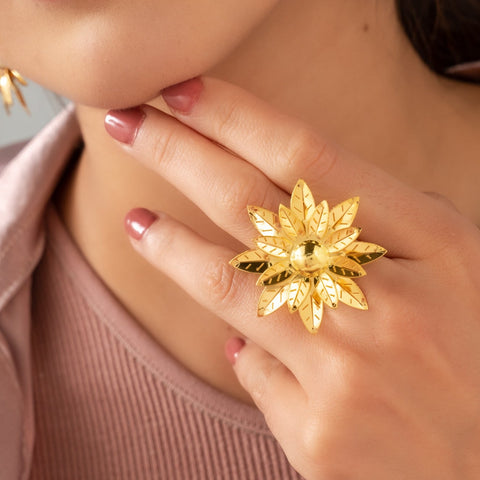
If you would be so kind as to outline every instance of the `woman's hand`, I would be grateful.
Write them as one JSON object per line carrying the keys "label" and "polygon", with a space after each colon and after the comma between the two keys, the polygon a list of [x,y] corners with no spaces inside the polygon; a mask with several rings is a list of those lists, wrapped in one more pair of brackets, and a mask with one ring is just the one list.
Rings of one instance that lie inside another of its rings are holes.
{"label": "woman's hand", "polygon": [[275,211],[280,203],[286,203],[297,180],[303,177],[318,200],[326,199],[332,205],[354,195],[360,196],[361,206],[355,224],[362,227],[362,239],[386,247],[389,256],[367,266],[368,276],[358,281],[371,306],[367,312],[344,307],[326,310],[318,335],[308,334],[297,314],[291,316],[285,307],[261,320],[256,315],[259,292],[255,276],[235,270],[227,262],[238,253],[209,242],[184,225],[161,213],[140,239],[130,239],[137,251],[181,286],[199,302],[241,332],[248,339],[245,345],[235,340],[228,345],[236,358],[234,369],[242,385],[248,390],[292,464],[306,479],[400,480],[480,479],[480,232],[444,202],[409,188],[379,170],[330,145],[303,123],[281,114],[243,90],[211,78],[193,80],[166,90],[163,96],[172,109],[173,118],[149,106],[141,106],[146,115],[137,130],[133,124],[125,148],[140,161],[175,185],[224,230],[247,245],[256,234],[246,212],[246,205],[257,205]]}

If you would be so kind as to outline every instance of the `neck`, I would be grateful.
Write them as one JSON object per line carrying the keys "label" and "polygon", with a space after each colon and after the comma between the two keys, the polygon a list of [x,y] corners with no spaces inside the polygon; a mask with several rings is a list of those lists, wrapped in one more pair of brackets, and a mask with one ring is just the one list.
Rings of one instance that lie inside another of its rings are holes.
{"label": "neck", "polygon": [[[480,147],[476,141],[479,124],[480,93],[478,87],[457,83],[435,76],[422,64],[404,36],[396,19],[393,1],[386,2],[346,0],[302,0],[298,2],[280,2],[270,16],[227,58],[208,73],[244,87],[287,112],[302,118],[337,143],[385,169],[400,179],[421,190],[436,191],[449,197],[463,213],[476,221],[480,221],[480,211],[474,205],[480,205],[475,179],[480,175]],[[73,173],[62,185],[57,197],[60,213],[75,240],[92,266],[136,319],[170,352],[200,377],[231,394],[246,400],[223,357],[223,341],[233,334],[222,321],[187,300],[179,289],[142,260],[132,251],[123,231],[123,217],[130,208],[139,206],[166,211],[217,243],[239,246],[215,226],[175,189],[131,159],[104,133],[103,122],[106,111],[78,105],[77,112],[85,144],[83,155]],[[161,99],[153,99],[150,104],[162,109]],[[205,339],[200,346],[196,343],[198,338]]]}

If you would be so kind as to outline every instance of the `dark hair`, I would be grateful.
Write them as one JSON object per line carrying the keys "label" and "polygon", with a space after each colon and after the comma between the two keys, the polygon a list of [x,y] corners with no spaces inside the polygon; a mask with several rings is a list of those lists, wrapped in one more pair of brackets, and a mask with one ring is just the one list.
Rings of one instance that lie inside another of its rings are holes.
{"label": "dark hair", "polygon": [[396,7],[399,19],[408,37],[424,62],[434,71],[440,73],[445,73],[448,68],[457,64],[480,60],[480,0],[396,0]]}

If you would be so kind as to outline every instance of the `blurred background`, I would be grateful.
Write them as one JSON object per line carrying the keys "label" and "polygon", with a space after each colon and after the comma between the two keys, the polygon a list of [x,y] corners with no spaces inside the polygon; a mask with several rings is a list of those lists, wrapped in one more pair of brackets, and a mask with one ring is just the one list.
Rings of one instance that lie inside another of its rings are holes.
{"label": "blurred background", "polygon": [[53,93],[34,83],[27,78],[28,86],[22,88],[22,93],[31,113],[30,115],[26,112],[16,98],[10,111],[10,115],[7,114],[3,106],[3,101],[0,95],[0,148],[7,145],[31,138],[70,101]]}

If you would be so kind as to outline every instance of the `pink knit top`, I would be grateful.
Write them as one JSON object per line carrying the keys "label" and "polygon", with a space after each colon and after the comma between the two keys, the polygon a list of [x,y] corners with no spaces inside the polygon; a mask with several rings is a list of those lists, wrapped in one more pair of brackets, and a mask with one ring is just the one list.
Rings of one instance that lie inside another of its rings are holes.
{"label": "pink knit top", "polygon": [[183,479],[296,479],[301,478],[290,466],[281,449],[267,427],[259,411],[225,395],[198,379],[170,356],[136,323],[89,266],[73,242],[51,203],[47,213],[47,241],[45,252],[33,276],[32,325],[33,383],[36,432],[31,478],[36,480]]}

